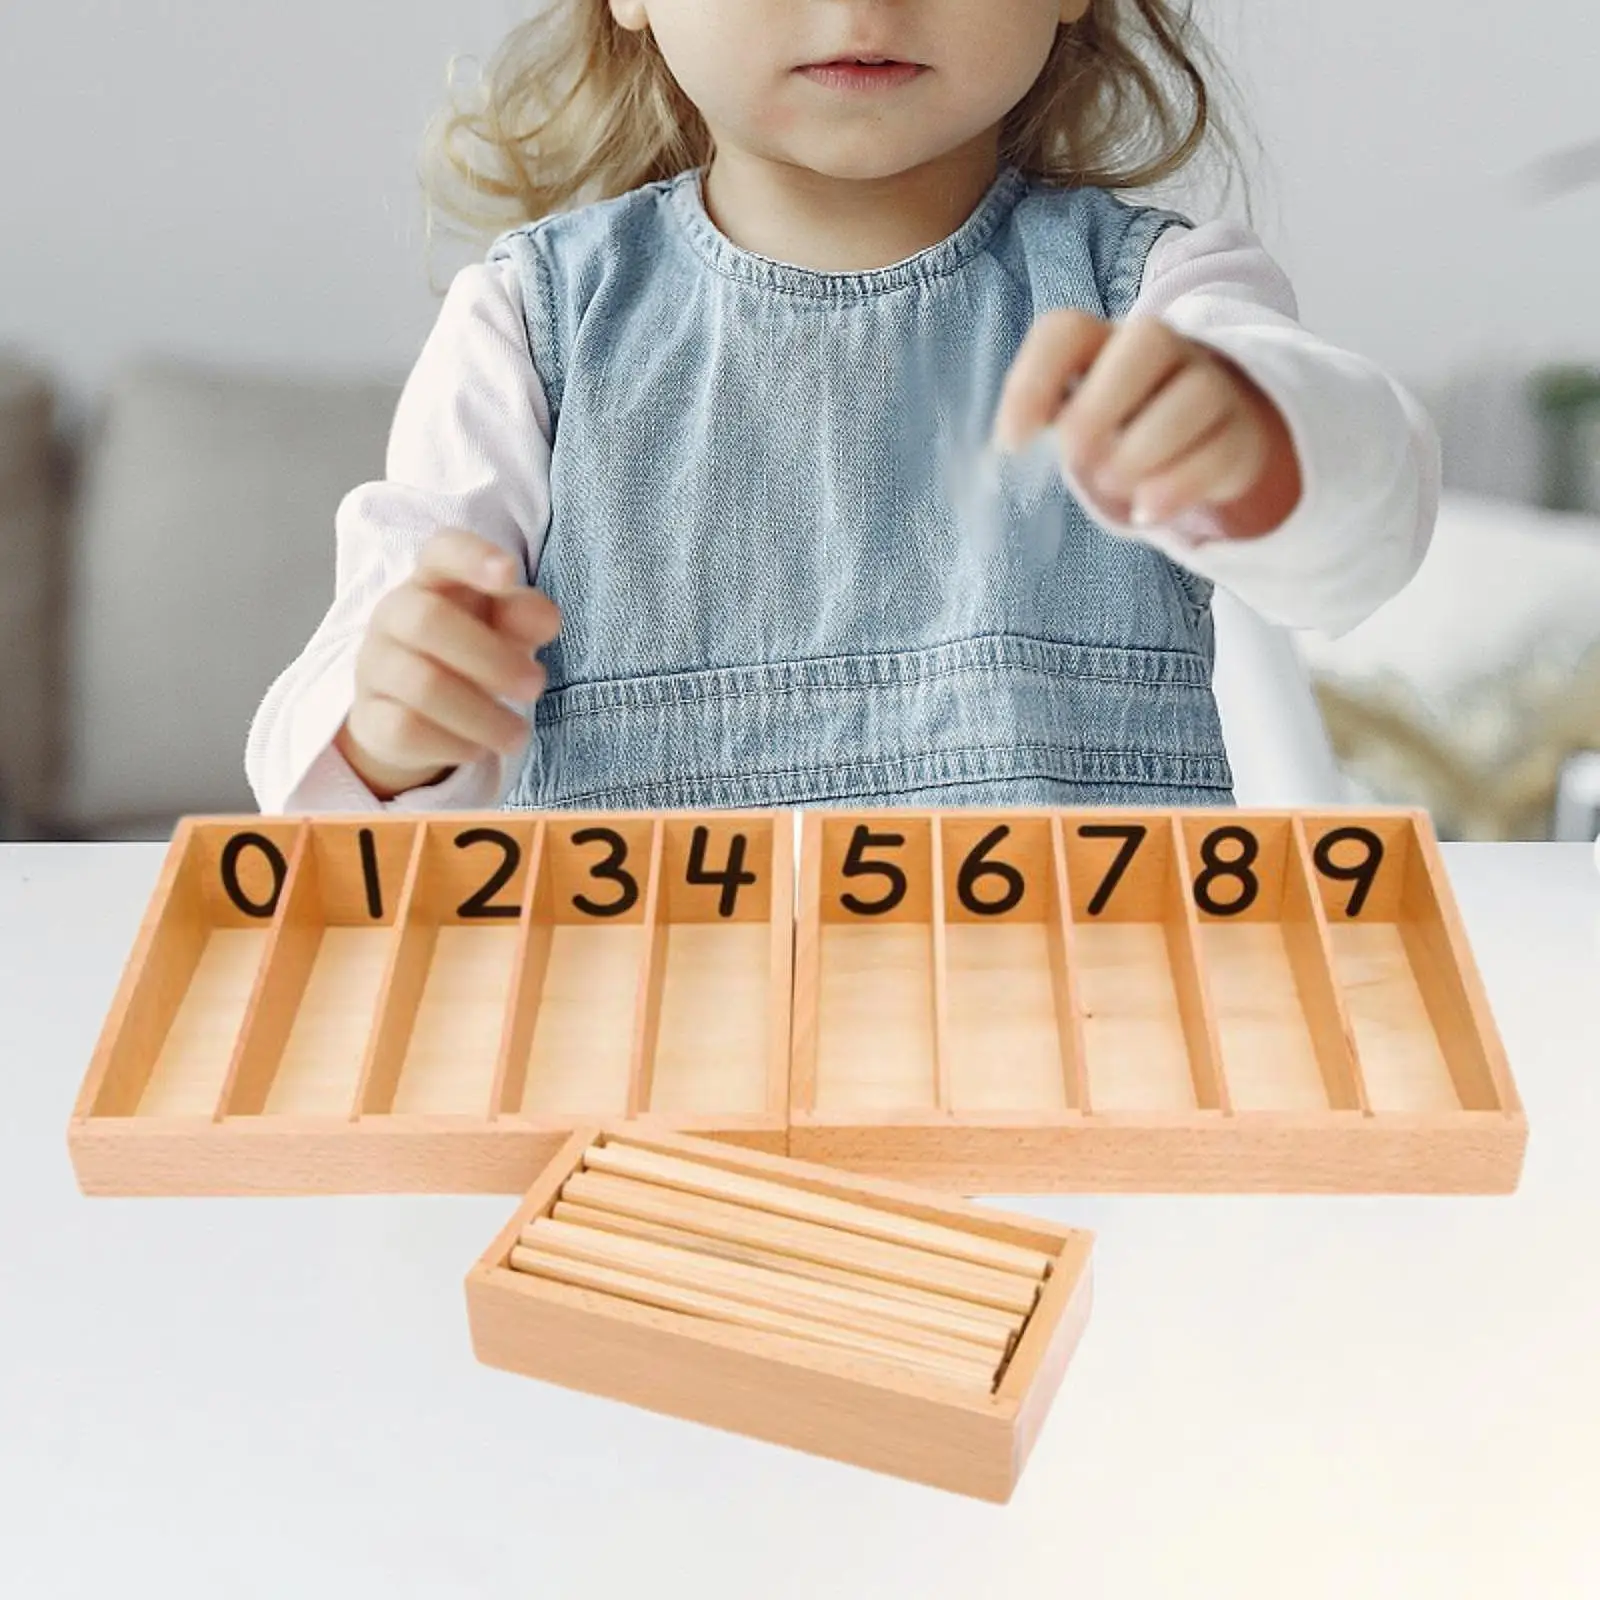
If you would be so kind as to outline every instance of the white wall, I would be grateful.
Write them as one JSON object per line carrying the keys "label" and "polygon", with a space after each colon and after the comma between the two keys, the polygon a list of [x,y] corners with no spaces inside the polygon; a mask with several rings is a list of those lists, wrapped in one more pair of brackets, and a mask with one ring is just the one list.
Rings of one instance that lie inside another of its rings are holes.
{"label": "white wall", "polygon": [[1600,357],[1600,304],[1594,267],[1600,256],[1600,187],[1539,206],[1520,194],[1516,177],[1526,164],[1553,149],[1600,137],[1600,100],[1594,93],[1594,62],[1600,58],[1600,13],[1591,0],[1337,0],[1210,0],[1215,35],[1232,53],[1273,166],[1270,235],[1296,280],[1308,320],[1410,375],[1428,378],[1486,354]]}
{"label": "white wall", "polygon": [[[436,304],[425,278],[413,159],[423,120],[438,101],[450,52],[483,55],[523,7],[514,0],[278,0],[266,6],[218,6],[203,0],[13,0],[0,6],[0,178],[0,343],[15,342],[56,364],[76,395],[92,392],[114,362],[136,348],[174,349],[229,360],[346,370],[405,367],[429,325]],[[1201,0],[1251,100],[1252,120],[1270,155],[1259,222],[1297,279],[1306,320],[1430,388],[1450,372],[1493,359],[1600,355],[1600,187],[1533,210],[1513,190],[1518,167],[1553,147],[1600,134],[1592,62],[1600,57],[1600,17],[1591,0],[1338,0]]]}
{"label": "white wall", "polygon": [[425,279],[415,161],[423,122],[440,101],[450,54],[485,54],[522,8],[513,0],[279,0],[263,5],[218,5],[208,0],[4,0],[0,7],[0,337],[54,362],[78,390],[99,384],[112,364],[135,349],[169,350],[266,365],[352,370],[408,364],[437,306]]}

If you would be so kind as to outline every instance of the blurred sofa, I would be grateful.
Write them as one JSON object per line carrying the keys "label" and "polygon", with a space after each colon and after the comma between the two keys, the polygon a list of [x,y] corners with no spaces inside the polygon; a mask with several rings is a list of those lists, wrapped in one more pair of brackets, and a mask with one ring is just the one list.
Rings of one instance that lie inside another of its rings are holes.
{"label": "blurred sofa", "polygon": [[[117,370],[70,445],[53,426],[54,399],[48,374],[18,359],[0,359],[0,653],[0,780],[13,836],[73,838],[164,837],[183,813],[253,811],[242,763],[246,724],[269,683],[315,628],[333,591],[335,508],[352,485],[380,475],[400,378],[360,381],[277,375],[151,357]],[[1219,593],[1217,686],[1240,804],[1310,805],[1349,798],[1302,655],[1291,637]]]}
{"label": "blurred sofa", "polygon": [[333,513],[341,496],[358,481],[380,475],[399,381],[293,377],[167,359],[145,359],[119,368],[70,441],[48,425],[52,385],[38,368],[0,359],[0,570],[4,583],[0,783],[14,836],[75,838],[164,837],[183,813],[253,811],[242,763],[247,721],[270,681],[304,642],[325,610],[333,586]]}
{"label": "blurred sofa", "polygon": [[1353,786],[1391,802],[1426,805],[1444,837],[1474,840],[1565,838],[1592,840],[1600,829],[1600,797],[1595,752],[1600,752],[1600,516],[1554,512],[1459,490],[1447,496],[1429,553],[1412,584],[1356,628],[1335,641],[1307,635],[1299,642],[1334,749]]}

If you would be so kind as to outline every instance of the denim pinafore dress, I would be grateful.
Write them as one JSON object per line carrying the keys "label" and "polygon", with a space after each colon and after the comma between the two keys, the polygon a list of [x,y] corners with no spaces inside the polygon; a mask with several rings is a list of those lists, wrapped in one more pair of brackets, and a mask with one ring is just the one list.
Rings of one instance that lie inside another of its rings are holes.
{"label": "denim pinafore dress", "polygon": [[1031,323],[1053,306],[1122,318],[1136,299],[1151,244],[1176,217],[1096,190],[1045,186],[1005,165],[962,226],[934,246],[883,269],[825,273],[768,259],[733,245],[704,210],[700,168],[501,234],[488,257],[516,264],[531,356],[550,400],[550,525],[531,578],[563,611],[524,764],[504,799],[509,808],[664,809],[842,805],[1231,805],[1232,780],[1211,685],[1214,653],[1210,584],[1145,543],[1105,532],[1070,494],[1058,470],[1006,472],[975,500],[966,469],[989,430],[1004,377]]}

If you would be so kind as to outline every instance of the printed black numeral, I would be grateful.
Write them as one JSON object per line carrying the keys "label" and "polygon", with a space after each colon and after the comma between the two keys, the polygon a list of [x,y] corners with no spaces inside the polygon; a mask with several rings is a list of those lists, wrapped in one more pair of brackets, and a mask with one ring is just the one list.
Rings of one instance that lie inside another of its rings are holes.
{"label": "printed black numeral", "polygon": [[905,835],[894,833],[874,834],[866,824],[859,824],[853,832],[841,869],[842,877],[881,876],[890,885],[882,898],[869,902],[847,891],[840,894],[840,902],[847,910],[860,915],[882,915],[892,910],[904,900],[909,889],[905,870],[895,862],[869,861],[864,858],[867,849],[898,849],[905,845]]}
{"label": "printed black numeral", "polygon": [[[242,832],[229,837],[221,853],[220,874],[224,889],[231,902],[248,917],[267,919],[274,915],[287,875],[287,862],[281,850],[267,836],[254,832]],[[267,862],[272,875],[272,890],[265,901],[252,900],[245,892],[239,880],[239,858],[246,849],[256,849]]]}
{"label": "printed black numeral", "polygon": [[594,842],[604,842],[608,847],[608,853],[603,859],[591,866],[590,875],[594,878],[616,883],[620,889],[617,899],[607,902],[596,902],[581,894],[572,896],[573,905],[590,916],[612,917],[624,914],[637,903],[640,893],[638,882],[622,865],[627,855],[627,843],[621,835],[612,829],[596,826],[578,830],[572,836],[572,843],[580,846]]}
{"label": "printed black numeral", "polygon": [[510,881],[520,863],[521,849],[516,839],[497,829],[481,827],[464,830],[455,837],[455,845],[463,850],[480,843],[493,844],[501,853],[500,862],[489,879],[457,908],[457,915],[463,919],[517,918],[520,908],[514,904],[492,904],[493,899]]}
{"label": "printed black numeral", "polygon": [[[1260,883],[1252,868],[1259,855],[1260,841],[1251,831],[1239,826],[1231,825],[1216,829],[1203,840],[1199,851],[1204,868],[1194,881],[1194,901],[1203,911],[1218,916],[1240,915],[1253,904],[1259,895]],[[1220,879],[1233,880],[1241,886],[1238,896],[1230,901],[1217,901],[1211,886]],[[1240,853],[1232,859],[1224,859],[1219,852],[1224,843],[1238,844]]]}
{"label": "printed black numeral", "polygon": [[[1008,836],[1011,831],[1009,825],[1001,824],[983,837],[963,861],[957,877],[957,892],[961,905],[974,914],[990,916],[1001,915],[1014,909],[1023,900],[1025,884],[1022,874],[1013,864],[985,859],[988,851]],[[981,900],[974,891],[977,880],[987,876],[999,878],[1004,886],[998,899]]]}
{"label": "printed black numeral", "polygon": [[747,839],[743,833],[734,833],[730,841],[727,866],[720,870],[707,868],[706,857],[710,833],[705,825],[697,825],[694,831],[686,871],[686,882],[695,885],[721,885],[718,913],[721,918],[731,918],[734,913],[740,885],[754,885],[758,880],[755,871],[744,871]]}
{"label": "printed black numeral", "polygon": [[1085,824],[1078,828],[1079,837],[1089,839],[1112,838],[1123,840],[1122,845],[1098,888],[1086,907],[1087,915],[1092,917],[1101,915],[1148,834],[1148,827],[1140,824]]}
{"label": "printed black numeral", "polygon": [[[1351,883],[1355,885],[1344,912],[1345,917],[1358,917],[1363,909],[1384,860],[1384,845],[1380,837],[1370,829],[1357,826],[1337,828],[1322,837],[1313,851],[1314,866],[1322,875],[1333,881]],[[1334,847],[1346,841],[1360,842],[1364,849],[1362,859],[1352,864],[1341,866],[1332,860]]]}
{"label": "printed black numeral", "polygon": [[383,903],[376,848],[375,834],[371,828],[364,827],[359,830],[358,838],[363,880],[368,911],[373,920],[380,920],[383,915]]}

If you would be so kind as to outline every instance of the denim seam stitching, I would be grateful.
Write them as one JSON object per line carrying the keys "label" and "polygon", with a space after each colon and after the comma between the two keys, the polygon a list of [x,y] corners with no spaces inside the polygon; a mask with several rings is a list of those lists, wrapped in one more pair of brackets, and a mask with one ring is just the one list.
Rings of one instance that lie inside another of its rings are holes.
{"label": "denim seam stitching", "polygon": [[[562,803],[571,807],[610,795],[625,795],[661,789],[710,788],[755,780],[780,780],[828,774],[854,774],[870,776],[921,762],[935,764],[954,758],[1010,752],[1053,753],[1069,756],[1068,766],[1095,765],[1095,757],[1109,765],[1141,767],[1147,763],[1161,771],[1174,773],[1174,783],[1228,788],[1228,764],[1224,758],[1160,752],[1146,749],[1085,749],[1034,741],[1007,745],[961,746],[882,758],[773,769],[742,769],[705,778],[665,778],[610,785],[567,794]],[[1052,772],[1017,774],[1049,781],[1069,781]],[[976,779],[949,778],[936,781],[946,786]],[[1121,781],[1161,783],[1160,779],[1133,778]]]}
{"label": "denim seam stitching", "polygon": [[[1204,653],[1172,645],[1096,645],[1043,638],[1033,634],[974,634],[967,638],[894,650],[843,650],[821,656],[793,656],[782,661],[757,661],[718,667],[683,667],[667,675],[639,672],[626,677],[586,678],[549,692],[553,696],[615,684],[621,691],[632,685],[753,672],[770,673],[785,667],[822,667],[825,675],[816,682],[817,688],[854,688],[854,682],[826,682],[826,668],[858,662],[912,662],[938,652],[968,653],[974,645],[990,652],[988,661],[959,661],[927,672],[878,678],[875,682],[927,683],[957,672],[994,667],[1046,673],[1051,667],[1005,651],[1004,645],[1021,646],[1021,653],[1112,655],[1134,662],[1161,662],[1157,671],[1136,673],[1136,682],[1205,687],[1208,667]],[[1076,675],[1098,682],[1126,683],[1131,674],[1086,671]],[[700,696],[679,696],[681,702],[692,702]]]}
{"label": "denim seam stitching", "polygon": [[[1082,747],[1036,740],[990,745],[953,746],[900,755],[824,763],[820,770],[829,772],[868,772],[918,762],[935,762],[950,758],[1010,752],[1067,755],[1075,761],[1150,762],[1179,769],[1218,771],[1224,764],[1220,757],[1161,751],[1140,746],[1128,748]],[[799,767],[739,769],[718,775],[714,781],[742,781],[754,778],[783,778],[805,776],[819,770],[815,764]],[[643,780],[630,787],[647,786],[651,780]],[[672,779],[677,782],[698,780]]]}
{"label": "denim seam stitching", "polygon": [[[929,676],[885,683],[827,682],[774,684],[709,691],[692,695],[630,700],[619,698],[599,703],[569,707],[559,703],[560,696],[601,684],[574,684],[552,691],[538,702],[540,708],[550,707],[539,719],[548,723],[565,722],[627,710],[661,710],[793,695],[849,693],[866,688],[927,687],[945,680],[998,670],[1052,679],[1058,676],[1045,667],[1021,663],[979,663],[951,667]],[[1200,693],[1206,692],[1206,683],[1176,678],[1131,679],[1113,674],[1087,671],[1073,674],[1071,681],[1112,684],[1122,687],[1161,689]],[[657,680],[642,677],[628,680],[600,680],[606,682],[647,684]]]}
{"label": "denim seam stitching", "polygon": [[[900,684],[831,683],[793,683],[710,691],[690,696],[629,702],[621,699],[571,707],[558,703],[560,696],[592,685],[576,684],[552,692],[538,702],[539,707],[549,706],[549,710],[537,719],[549,725],[605,716],[621,711],[665,710],[800,695],[847,694],[867,687],[892,689]],[[905,687],[925,687],[950,679],[1001,670],[1054,680],[1057,676],[1047,668],[1021,663],[979,663],[951,667],[928,677],[903,681]],[[1205,694],[1206,684],[1171,678],[1131,680],[1114,674],[1082,672],[1073,674],[1071,681],[1112,684],[1120,687],[1160,689]],[[624,681],[644,684],[654,680],[641,678]]]}

